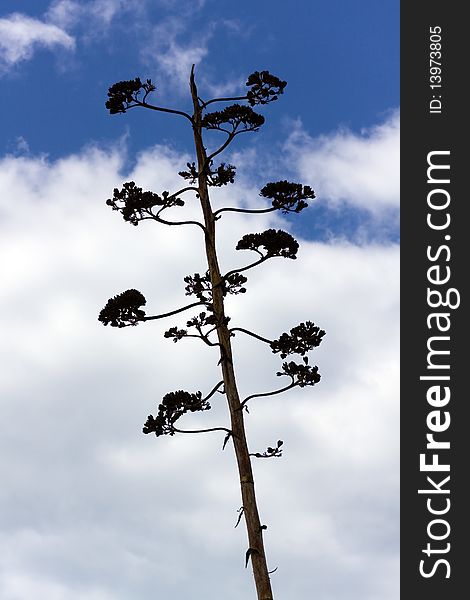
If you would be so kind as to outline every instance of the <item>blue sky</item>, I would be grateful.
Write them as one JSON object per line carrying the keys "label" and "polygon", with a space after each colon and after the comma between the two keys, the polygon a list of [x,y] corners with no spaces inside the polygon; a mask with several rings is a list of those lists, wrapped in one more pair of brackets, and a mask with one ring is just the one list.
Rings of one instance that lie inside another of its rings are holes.
{"label": "blue sky", "polygon": [[[139,116],[115,119],[106,114],[103,103],[108,87],[116,80],[150,76],[159,84],[159,69],[144,52],[153,53],[152,25],[163,21],[168,23],[168,34],[184,47],[205,47],[208,53],[200,66],[205,76],[214,84],[237,80],[243,86],[245,76],[256,69],[267,68],[289,81],[283,102],[269,108],[269,126],[262,132],[267,144],[280,140],[285,134],[285,120],[300,118],[311,135],[331,131],[340,124],[357,131],[381,121],[390,109],[399,106],[399,89],[398,4],[395,0],[350,2],[333,0],[329,2],[295,2],[295,8],[284,2],[223,2],[207,1],[201,10],[194,9],[198,2],[141,2],[142,13],[133,24],[132,9],[114,17],[112,28],[107,30],[98,22],[90,40],[89,20],[83,19],[69,29],[76,41],[75,52],[62,48],[57,52],[38,49],[33,59],[19,62],[2,81],[2,148],[8,150],[20,134],[28,141],[32,152],[47,152],[52,158],[77,150],[91,139],[98,141],[115,139],[118,134],[131,127],[133,151],[156,142],[157,130],[159,139],[175,138],[173,121],[159,118],[156,131],[140,126]],[[2,4],[2,14],[22,12],[37,19],[44,19],[51,2],[6,0]],[[170,81],[165,81],[165,101],[175,105],[187,103],[181,92],[173,94]],[[178,33],[170,32],[173,19],[184,17]],[[181,135],[175,143],[185,146],[189,140]]]}
{"label": "blue sky", "polygon": [[[239,136],[222,159],[237,166],[236,184],[212,192],[213,206],[264,206],[257,192],[268,181],[286,179],[312,185],[318,197],[299,216],[226,214],[217,222],[221,268],[229,270],[250,262],[250,257],[233,249],[243,234],[273,227],[290,230],[300,242],[298,261],[274,259],[248,272],[248,293],[228,299],[227,309],[235,326],[247,327],[270,339],[309,318],[328,332],[311,359],[323,377],[317,386],[254,402],[246,419],[251,450],[259,451],[283,438],[284,457],[254,464],[262,520],[269,525],[265,540],[276,598],[303,600],[398,600],[398,436],[399,110],[399,5],[398,1],[250,2],[143,0],[3,0],[0,11],[1,138],[0,143],[0,363],[0,398],[3,425],[0,437],[0,547],[0,597],[4,600],[137,600],[157,589],[159,597],[216,600],[223,586],[227,600],[255,597],[251,573],[243,568],[247,541],[242,527],[233,530],[240,502],[233,452],[217,435],[152,438],[141,434],[142,424],[168,390],[210,390],[218,379],[217,356],[190,339],[173,344],[162,335],[170,326],[184,326],[190,312],[171,322],[154,321],[122,330],[102,327],[96,317],[108,298],[131,287],[141,290],[148,299],[148,314],[164,313],[185,303],[183,276],[205,270],[202,240],[190,227],[167,227],[148,222],[133,228],[105,205],[114,188],[129,180],[157,192],[181,188],[178,172],[192,159],[191,133],[182,119],[137,109],[111,117],[104,107],[108,86],[123,79],[150,77],[157,86],[154,103],[177,108],[189,107],[187,78],[194,62],[201,96],[240,93],[250,72],[265,68],[289,82],[283,97],[262,110],[267,122],[258,133]],[[233,342],[241,395],[265,392],[278,386],[279,357],[238,334]],[[208,414],[184,416],[186,428],[226,426],[225,403],[216,401]],[[175,218],[200,219],[198,203],[189,201]]]}
{"label": "blue sky", "polygon": [[[24,140],[32,154],[46,153],[52,160],[75,151],[92,142],[112,144],[125,135],[131,161],[137,152],[157,142],[170,143],[179,150],[190,150],[191,139],[183,124],[167,118],[156,118],[150,128],[147,114],[111,117],[104,109],[107,88],[116,81],[136,76],[151,77],[161,92],[154,100],[170,106],[188,106],[186,72],[191,51],[201,73],[200,90],[210,97],[214,85],[227,85],[232,92],[243,89],[246,75],[254,70],[267,68],[289,81],[282,101],[265,109],[267,124],[255,142],[262,151],[282,153],[282,144],[297,119],[309,135],[318,136],[342,127],[358,133],[385,120],[399,105],[398,2],[389,0],[382,2],[364,1],[357,5],[346,1],[296,3],[295,12],[285,3],[215,2],[150,2],[104,3],[100,13],[74,11],[65,3],[33,2],[5,2],[3,8],[4,14],[23,11],[30,17],[57,27],[69,37],[54,42],[36,41],[12,64],[3,64],[2,93],[3,115],[1,147],[5,153],[18,151],[18,140]],[[325,239],[337,230],[350,237],[358,234],[358,219],[364,224],[368,215],[356,213],[343,203],[341,212],[320,209],[314,221],[308,216],[292,225],[303,234]],[[396,217],[392,227],[389,220],[377,229],[375,221],[368,229],[368,235],[396,240],[398,236]],[[174,83],[174,73],[161,59],[162,54],[169,61],[178,59],[178,83]],[[34,52],[34,59],[26,58]]]}

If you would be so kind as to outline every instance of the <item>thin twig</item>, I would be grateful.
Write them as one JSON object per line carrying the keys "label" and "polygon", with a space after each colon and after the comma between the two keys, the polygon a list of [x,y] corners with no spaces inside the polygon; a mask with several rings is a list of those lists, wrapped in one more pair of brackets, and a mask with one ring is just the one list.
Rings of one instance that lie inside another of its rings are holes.
{"label": "thin twig", "polygon": [[163,224],[172,226],[173,225],[190,225],[188,224],[196,225],[202,229],[207,236],[208,234],[206,227],[201,223],[197,221],[177,221],[179,222],[168,221],[160,217],[160,213],[167,207],[163,207],[154,215],[151,213],[154,219],[162,223]]}
{"label": "thin twig", "polygon": [[246,329],[238,327],[237,327],[229,329],[230,333],[231,333],[235,331],[240,331],[257,339],[263,342],[270,344],[272,343],[272,341]]}
{"label": "thin twig", "polygon": [[231,430],[223,427],[210,428],[206,429],[194,430],[181,430],[174,427],[172,427],[172,430],[177,433],[203,433],[217,431],[224,431],[233,435]]}
{"label": "thin twig", "polygon": [[232,270],[227,273],[222,277],[225,281],[229,276],[233,274],[242,272],[252,268],[266,261],[269,257],[262,255],[262,258],[255,262],[245,267],[237,269]]}
{"label": "thin twig", "polygon": [[239,410],[243,409],[243,408],[249,400],[259,397],[265,397],[275,395],[286,391],[298,385],[297,382],[296,384],[292,378],[292,383],[285,387],[274,391],[269,392],[250,395],[241,402]]}
{"label": "thin twig", "polygon": [[208,400],[213,396],[220,386],[224,384],[223,380],[217,383],[211,391],[203,400],[203,401],[207,401]]}
{"label": "thin twig", "polygon": [[196,187],[188,186],[184,188],[183,188],[172,194],[167,198],[169,199],[174,198],[187,191],[193,191],[197,192],[200,190]]}
{"label": "thin twig", "polygon": [[245,209],[230,207],[224,207],[214,212],[214,217],[223,212],[235,212],[249,214],[262,214],[272,212],[278,209],[274,208],[276,207],[272,207],[264,209]]}
{"label": "thin twig", "polygon": [[239,524],[244,513],[244,508],[242,505],[242,507],[236,511],[239,513],[238,518],[236,524],[234,528],[238,528],[237,527]]}
{"label": "thin twig", "polygon": [[183,111],[161,107],[156,106],[146,103],[148,102],[143,102],[137,101],[137,106],[142,106],[142,107],[162,112],[181,115],[188,119],[193,124],[193,120],[191,116]]}
{"label": "thin twig", "polygon": [[229,133],[227,138],[223,145],[217,150],[213,153],[207,157],[206,161],[205,161],[203,170],[204,172],[212,159],[223,151],[231,142],[237,134],[237,133],[241,133],[234,130],[232,133]]}
{"label": "thin twig", "polygon": [[208,335],[214,330],[212,330],[206,334],[203,333],[201,327],[197,325],[196,327],[200,335],[200,337],[204,343],[211,347],[215,347],[217,346],[222,347],[220,343],[218,342],[211,342],[208,337]]}
{"label": "thin twig", "polygon": [[174,315],[199,305],[206,305],[206,303],[202,302],[196,302],[186,306],[164,314],[152,316],[146,316],[139,320],[145,321],[154,320],[155,320],[163,318]]}
{"label": "thin twig", "polygon": [[258,458],[276,458],[281,456],[283,455],[270,455],[268,454],[264,455],[260,453],[250,453],[249,456],[252,456]]}
{"label": "thin twig", "polygon": [[248,96],[241,96],[239,97],[229,97],[215,98],[205,102],[200,99],[202,104],[201,105],[203,109],[205,108],[212,103],[217,102],[233,101],[242,100],[246,100]]}
{"label": "thin twig", "polygon": [[182,337],[187,338],[195,338],[200,339],[207,345],[211,347],[221,346],[221,344],[220,343],[210,342],[207,338],[207,336],[202,335],[186,334],[186,335]]}

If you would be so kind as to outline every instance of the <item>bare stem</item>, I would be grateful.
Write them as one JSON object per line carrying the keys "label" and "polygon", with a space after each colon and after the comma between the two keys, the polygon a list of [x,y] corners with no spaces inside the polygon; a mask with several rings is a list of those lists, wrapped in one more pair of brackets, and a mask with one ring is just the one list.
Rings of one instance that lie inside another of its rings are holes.
{"label": "bare stem", "polygon": [[268,454],[264,455],[260,453],[250,453],[250,456],[252,456],[256,458],[278,458],[281,456],[279,455],[270,455]]}
{"label": "bare stem", "polygon": [[279,394],[293,388],[299,384],[295,383],[292,379],[292,383],[285,387],[274,391],[264,393],[254,394],[249,396],[242,401],[240,405],[240,409],[241,409],[245,406],[248,401],[254,398],[271,396]]}
{"label": "bare stem", "polygon": [[241,96],[237,97],[227,97],[215,98],[205,102],[202,101],[202,107],[203,109],[207,107],[209,105],[216,102],[236,101],[241,100],[246,100],[248,96]]}
{"label": "bare stem", "polygon": [[222,380],[218,382],[210,392],[204,399],[204,401],[206,401],[210,399],[223,384],[224,386],[224,381]]}
{"label": "bare stem", "polygon": [[273,207],[268,208],[264,209],[245,209],[230,207],[224,207],[214,212],[214,217],[224,212],[233,212],[249,214],[263,214],[275,211],[277,209]]}
{"label": "bare stem", "polygon": [[226,433],[232,436],[239,474],[243,508],[248,535],[249,553],[251,559],[258,600],[273,600],[263,541],[263,532],[257,506],[252,467],[246,437],[244,425],[243,412],[239,410],[240,402],[234,371],[230,334],[225,316],[223,289],[220,283],[223,279],[218,263],[215,239],[215,220],[210,201],[208,190],[208,177],[207,168],[212,158],[228,146],[234,135],[228,137],[224,145],[208,158],[205,149],[202,136],[202,107],[200,103],[194,78],[194,65],[191,72],[190,85],[194,108],[193,123],[194,142],[197,156],[199,197],[206,227],[208,234],[205,239],[206,254],[212,287],[212,306],[217,324],[217,333],[220,346],[220,362],[224,383],[224,388],[231,415],[231,431]]}
{"label": "bare stem", "polygon": [[214,157],[221,153],[231,142],[237,134],[237,133],[238,132],[234,131],[230,133],[229,132],[227,138],[223,145],[221,146],[214,152],[206,158],[206,161],[204,165],[204,170],[206,167]]}
{"label": "bare stem", "polygon": [[196,302],[186,306],[167,313],[162,314],[153,316],[146,316],[139,320],[145,321],[156,320],[160,319],[177,314],[184,311],[196,306],[201,305],[206,305],[206,303],[202,302]]}
{"label": "bare stem", "polygon": [[137,100],[137,104],[128,108],[132,108],[134,106],[141,106],[153,110],[183,116],[189,120],[192,124],[192,118],[190,115],[183,111],[156,106],[149,104],[146,102],[141,102]]}
{"label": "bare stem", "polygon": [[205,226],[201,223],[197,221],[177,221],[179,222],[168,221],[160,217],[160,213],[167,207],[162,207],[154,216],[152,212],[152,217],[159,222],[163,224],[172,226],[175,225],[195,225],[201,228],[207,236],[207,230]]}
{"label": "bare stem", "polygon": [[188,187],[183,188],[172,194],[167,198],[171,199],[169,198],[174,198],[187,191],[193,191],[198,192],[198,188],[190,186],[186,186]]}
{"label": "bare stem", "polygon": [[268,344],[272,344],[272,341],[246,329],[238,327],[236,327],[230,329],[230,333],[232,333],[236,331],[240,331],[257,339]]}
{"label": "bare stem", "polygon": [[200,339],[207,345],[211,347],[215,347],[219,346],[220,348],[220,343],[210,342],[206,335],[201,334],[201,335],[188,334],[183,337],[185,338],[195,338]]}
{"label": "bare stem", "polygon": [[172,431],[179,433],[204,433],[216,431],[224,431],[230,434],[231,435],[233,435],[232,431],[229,429],[222,427],[211,428],[194,430],[181,430],[174,427],[172,427]]}
{"label": "bare stem", "polygon": [[252,268],[266,261],[269,258],[266,256],[262,256],[262,258],[255,262],[245,267],[232,270],[225,274],[223,278],[226,279],[231,275],[233,274],[242,272]]}

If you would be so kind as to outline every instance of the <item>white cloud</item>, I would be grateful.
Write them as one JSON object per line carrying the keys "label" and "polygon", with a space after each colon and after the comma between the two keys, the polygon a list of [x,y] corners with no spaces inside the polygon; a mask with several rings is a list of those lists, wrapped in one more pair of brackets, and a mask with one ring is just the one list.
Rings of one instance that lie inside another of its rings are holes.
{"label": "white cloud", "polygon": [[[158,146],[141,154],[133,171],[124,175],[122,154],[93,148],[55,162],[29,157],[7,157],[0,161],[1,262],[0,339],[2,418],[7,427],[0,439],[0,460],[3,477],[0,504],[1,546],[9,549],[0,578],[0,595],[7,600],[23,600],[42,596],[55,599],[132,600],[155,591],[161,597],[197,595],[211,600],[219,597],[223,587],[227,600],[253,595],[251,573],[243,568],[246,539],[243,525],[233,530],[240,502],[234,457],[230,446],[222,454],[219,434],[154,439],[140,434],[140,428],[163,394],[173,389],[209,390],[218,379],[217,353],[192,339],[173,344],[161,335],[171,325],[183,326],[190,313],[121,330],[101,327],[96,316],[108,297],[133,286],[146,294],[148,315],[185,305],[183,275],[205,270],[201,234],[195,227],[166,227],[148,222],[132,228],[104,204],[112,189],[128,178],[156,192],[185,185],[176,174],[190,158]],[[284,458],[255,463],[256,480],[270,566],[280,568],[272,577],[276,595],[307,600],[314,594],[334,600],[395,600],[398,596],[398,247],[377,245],[325,244],[302,241],[298,261],[275,259],[248,273],[248,294],[229,298],[227,307],[233,323],[272,337],[309,318],[327,330],[327,337],[311,358],[323,375],[318,386],[252,402],[246,424],[252,450],[262,450],[279,438],[285,441]],[[240,391],[245,395],[278,387],[279,358],[256,341],[239,333],[233,338]],[[249,253],[233,251],[242,234],[281,224],[279,216],[248,216],[227,213],[218,223],[221,261],[225,270],[250,262]],[[206,414],[185,417],[186,425],[227,425],[225,402],[220,395]],[[213,194],[214,206],[238,203],[256,193],[249,181]],[[199,218],[197,200],[190,198],[184,208],[174,210],[174,218]]]}
{"label": "white cloud", "polygon": [[150,66],[157,69],[160,82],[163,77],[172,83],[172,88],[177,87],[178,91],[187,91],[189,83],[189,75],[193,64],[198,65],[208,53],[208,43],[212,34],[209,30],[202,34],[192,35],[190,25],[187,18],[180,15],[166,18],[156,25],[152,27],[148,42],[145,43],[141,52],[143,60]]}
{"label": "white cloud", "polygon": [[200,44],[196,44],[183,46],[173,41],[166,41],[160,46],[160,42],[157,42],[156,47],[161,47],[161,51],[157,50],[158,54],[156,59],[158,66],[165,75],[172,78],[178,84],[183,88],[188,86],[189,75],[192,65],[198,65],[208,52],[207,46]]}
{"label": "white cloud", "polygon": [[[209,46],[214,36],[222,31],[238,37],[249,35],[247,31],[243,31],[236,20],[211,20],[205,23],[204,29],[194,33],[192,15],[203,7],[203,2],[199,5],[192,3],[185,8],[179,7],[178,14],[169,15],[151,28],[142,46],[141,57],[148,66],[155,69],[158,82],[163,84],[163,92],[170,88],[173,95],[175,91],[187,94],[191,67],[200,65],[209,53]],[[225,81],[214,81],[210,75],[211,65],[205,65],[207,69],[205,74],[197,78],[199,91],[209,94],[213,97],[240,95],[240,88],[244,89],[245,75],[239,76],[230,72]]]}
{"label": "white cloud", "polygon": [[43,47],[50,49],[55,48],[64,48],[68,50],[73,50],[75,46],[75,40],[65,31],[56,25],[32,18],[20,13],[14,13],[0,19],[0,71],[6,71],[19,62],[31,59],[36,49]]}
{"label": "white cloud", "polygon": [[81,38],[86,40],[95,39],[98,34],[101,38],[104,33],[110,27],[117,16],[127,11],[132,11],[134,16],[140,14],[144,7],[143,0],[90,0],[86,2],[81,2],[74,0],[55,0],[50,5],[42,19],[33,18],[27,15],[16,12],[0,19],[0,74],[8,71],[19,62],[30,60],[39,48],[46,48],[50,50],[65,49],[72,51],[76,46],[76,35],[71,35],[78,27],[86,26],[86,30],[81,33]]}
{"label": "white cloud", "polygon": [[344,202],[359,208],[365,209],[375,214],[398,207],[399,199],[399,114],[397,110],[384,123],[363,131],[359,135],[345,129],[313,138],[303,131],[301,123],[297,123],[286,144],[286,148],[290,161],[295,164],[299,174],[303,177],[315,181],[318,196],[335,205]]}
{"label": "white cloud", "polygon": [[[236,20],[209,21],[202,32],[194,33],[192,18],[205,4],[204,0],[179,4],[176,11],[174,3],[165,1],[158,2],[164,12],[156,25],[151,22],[147,9],[147,3],[143,0],[53,0],[44,14],[43,19],[37,19],[18,12],[0,19],[0,73],[7,71],[18,62],[31,59],[38,47],[75,49],[77,42],[94,43],[101,39],[114,27],[125,25],[126,34],[131,30],[138,33],[136,44],[140,45],[140,57],[147,66],[157,71],[160,92],[165,94],[170,87],[172,92],[187,92],[191,66],[200,64],[208,54],[209,44],[217,28],[223,27],[232,34],[247,35],[246,31],[242,31]],[[200,86],[214,96],[230,95],[239,89],[241,79],[232,74],[226,81],[214,83],[207,76],[200,79]],[[131,14],[133,19],[123,20]]]}
{"label": "white cloud", "polygon": [[[114,17],[120,12],[122,11],[127,3],[123,0],[95,0],[89,4],[89,8],[94,17],[100,20],[103,24],[109,25]],[[132,5],[132,2],[128,3]]]}
{"label": "white cloud", "polygon": [[65,29],[76,27],[79,23],[86,23],[87,27],[94,30],[98,27],[105,28],[109,27],[116,16],[125,10],[133,9],[136,4],[135,0],[129,0],[126,2],[123,0],[90,0],[86,2],[79,2],[75,0],[55,0],[50,6],[46,14],[47,20]]}
{"label": "white cloud", "polygon": [[52,2],[46,13],[46,19],[50,22],[64,29],[69,29],[77,24],[83,14],[84,6],[75,0],[57,0]]}

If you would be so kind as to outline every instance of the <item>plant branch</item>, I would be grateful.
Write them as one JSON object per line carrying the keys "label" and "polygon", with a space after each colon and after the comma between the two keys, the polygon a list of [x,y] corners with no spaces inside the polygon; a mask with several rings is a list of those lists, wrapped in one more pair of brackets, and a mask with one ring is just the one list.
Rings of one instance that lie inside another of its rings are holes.
{"label": "plant branch", "polygon": [[193,120],[190,115],[183,111],[161,107],[155,106],[147,103],[147,102],[134,99],[136,102],[136,104],[128,107],[129,108],[136,106],[141,106],[153,110],[183,116],[188,119],[193,124]]}
{"label": "plant branch", "polygon": [[169,199],[174,198],[187,191],[193,191],[198,192],[198,188],[196,187],[188,186],[184,188],[183,188],[172,194],[167,198]]}
{"label": "plant branch", "polygon": [[238,327],[237,327],[229,329],[230,333],[237,331],[240,331],[257,339],[268,344],[272,344],[272,341],[246,329]]}
{"label": "plant branch", "polygon": [[229,133],[227,138],[221,147],[217,150],[208,156],[206,160],[204,166],[204,170],[210,162],[216,156],[225,150],[225,149],[239,132],[235,131],[234,131],[230,133]]}
{"label": "plant branch", "polygon": [[217,329],[217,327],[213,328],[209,332],[205,334],[202,332],[202,328],[200,325],[196,325],[196,328],[199,333],[199,336],[194,336],[196,337],[200,337],[200,339],[209,346],[213,347],[218,346],[222,348],[221,344],[219,343],[211,342],[208,337],[210,333]]}
{"label": "plant branch", "polygon": [[246,100],[248,96],[242,96],[238,97],[229,97],[215,98],[205,102],[201,100],[202,104],[202,109],[204,109],[209,105],[215,102],[222,102],[231,101]]}
{"label": "plant branch", "polygon": [[196,302],[186,306],[164,314],[152,316],[146,316],[139,320],[145,321],[161,319],[170,316],[174,315],[199,305],[203,305],[207,306],[205,302]]}
{"label": "plant branch", "polygon": [[154,215],[152,212],[152,218],[163,224],[172,226],[175,225],[196,225],[202,229],[207,236],[207,230],[205,226],[201,223],[197,221],[179,221],[175,222],[173,221],[169,221],[160,217],[160,213],[167,207],[163,207]]}
{"label": "plant branch", "polygon": [[285,387],[274,391],[264,393],[254,394],[249,396],[242,401],[240,405],[240,410],[245,406],[248,401],[254,398],[261,397],[265,397],[279,394],[295,387],[299,384],[297,382],[296,384],[292,378],[292,383]]}
{"label": "plant branch", "polygon": [[278,209],[274,207],[263,209],[245,209],[229,207],[225,207],[220,209],[219,209],[214,212],[214,217],[223,212],[234,212],[250,214],[262,214],[272,212]]}
{"label": "plant branch", "polygon": [[273,458],[273,456],[269,455],[264,455],[260,453],[251,453],[248,455],[258,458]]}
{"label": "plant branch", "polygon": [[185,337],[183,338],[195,338],[200,339],[207,345],[213,347],[219,346],[220,348],[220,343],[210,342],[206,336],[202,334],[201,335],[187,334],[183,336]]}
{"label": "plant branch", "polygon": [[266,261],[269,257],[262,255],[261,254],[262,257],[257,261],[245,267],[237,269],[232,270],[227,273],[223,276],[223,279],[225,279],[231,275],[235,273],[239,273],[245,271],[254,267]]}
{"label": "plant branch", "polygon": [[220,387],[220,386],[224,385],[223,379],[216,384],[216,385],[203,400],[204,401],[206,401],[210,399],[216,392]]}
{"label": "plant branch", "polygon": [[216,431],[224,431],[228,433],[232,436],[233,436],[233,434],[231,430],[223,427],[209,428],[205,429],[193,430],[181,430],[174,427],[172,427],[172,431],[179,433],[204,433]]}

